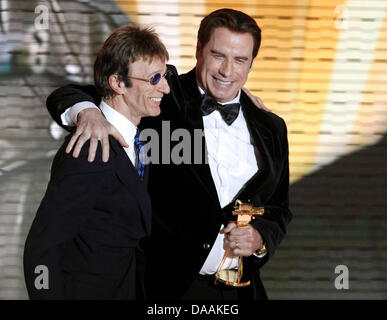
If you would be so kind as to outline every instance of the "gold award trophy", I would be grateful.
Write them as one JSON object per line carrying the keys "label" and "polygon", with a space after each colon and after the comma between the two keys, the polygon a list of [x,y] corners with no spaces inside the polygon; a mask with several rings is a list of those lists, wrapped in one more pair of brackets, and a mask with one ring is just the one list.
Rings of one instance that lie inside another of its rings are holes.
{"label": "gold award trophy", "polygon": [[[218,281],[230,286],[238,287],[242,287],[250,285],[250,280],[242,279],[243,275],[243,257],[241,256],[236,257],[238,260],[238,269],[224,269],[224,264],[227,257],[229,257],[231,248],[228,248],[225,253],[221,263],[215,275],[215,283]],[[236,221],[237,227],[242,228],[247,226],[251,220],[255,219],[255,215],[264,215],[264,207],[255,207],[250,203],[243,203],[237,199],[234,208],[235,210],[231,213],[238,216]]]}

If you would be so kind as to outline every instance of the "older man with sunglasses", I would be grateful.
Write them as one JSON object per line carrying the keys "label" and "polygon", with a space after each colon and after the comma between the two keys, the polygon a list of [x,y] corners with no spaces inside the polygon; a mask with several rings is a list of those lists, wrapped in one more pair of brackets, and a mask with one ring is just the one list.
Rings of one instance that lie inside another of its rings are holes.
{"label": "older man with sunglasses", "polygon": [[103,97],[99,107],[108,122],[116,128],[129,144],[123,149],[115,139],[110,138],[110,158],[108,162],[101,162],[102,153],[101,148],[96,149],[99,160],[92,163],[87,162],[87,148],[83,149],[77,160],[66,153],[65,148],[72,135],[69,135],[57,154],[53,162],[50,181],[26,241],[24,255],[24,267],[27,289],[31,299],[144,299],[144,256],[140,240],[150,235],[151,217],[151,204],[147,189],[148,169],[141,159],[141,145],[138,126],[142,117],[159,115],[161,98],[171,90],[166,80],[168,52],[153,30],[130,26],[124,26],[115,30],[104,43],[97,56],[94,67],[95,86]]}

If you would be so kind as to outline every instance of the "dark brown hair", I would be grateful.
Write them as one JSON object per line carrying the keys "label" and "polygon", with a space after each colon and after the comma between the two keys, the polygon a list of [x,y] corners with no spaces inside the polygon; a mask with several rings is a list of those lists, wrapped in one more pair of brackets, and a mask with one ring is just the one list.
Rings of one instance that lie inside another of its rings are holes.
{"label": "dark brown hair", "polygon": [[94,65],[94,81],[97,89],[103,97],[112,97],[114,93],[109,84],[109,76],[113,74],[117,74],[119,80],[123,82],[129,88],[132,84],[128,77],[129,71],[129,64],[134,62],[142,58],[151,62],[153,58],[158,58],[166,62],[170,58],[164,45],[160,40],[152,28],[143,28],[131,25],[125,25],[114,30],[104,43],[97,55]]}
{"label": "dark brown hair", "polygon": [[206,16],[201,22],[200,27],[198,33],[198,39],[203,49],[210,39],[213,31],[217,28],[223,27],[228,29],[233,32],[240,33],[249,33],[253,36],[254,43],[252,55],[254,59],[258,52],[260,46],[261,40],[261,31],[254,19],[249,16],[243,12],[227,8],[223,8],[215,11]]}

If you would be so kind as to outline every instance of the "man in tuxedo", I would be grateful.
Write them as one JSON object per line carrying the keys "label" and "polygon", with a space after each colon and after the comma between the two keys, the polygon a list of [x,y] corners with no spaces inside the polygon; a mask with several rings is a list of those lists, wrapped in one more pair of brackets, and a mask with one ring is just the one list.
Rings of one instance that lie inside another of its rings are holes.
{"label": "man in tuxedo", "polygon": [[[178,76],[174,67],[168,66],[173,74],[169,80],[171,93],[163,98],[160,117],[142,119],[141,128],[151,128],[157,131],[162,141],[170,139],[170,132],[183,128],[191,133],[192,161],[151,163],[149,187],[153,210],[152,235],[147,245],[146,258],[147,262],[146,285],[149,298],[174,299],[268,299],[259,275],[259,270],[272,256],[285,235],[287,226],[292,216],[288,206],[289,175],[287,130],[284,121],[274,114],[256,107],[241,88],[245,83],[259,49],[261,38],[261,31],[253,19],[239,10],[221,9],[211,13],[202,20],[198,34],[196,54],[197,64],[189,73]],[[89,161],[94,160],[94,150],[99,141],[106,147],[108,134],[114,135],[120,142],[124,143],[113,127],[106,125],[95,106],[99,99],[92,87],[69,86],[55,90],[47,101],[48,109],[55,120],[66,129],[78,120],[78,128],[67,148],[76,157],[83,143],[90,138],[94,141],[89,153]],[[252,282],[250,286],[239,288],[214,283],[214,276],[226,249],[230,249],[233,256],[244,256],[244,272]],[[245,228],[236,227],[231,214],[236,200],[249,201],[255,206],[264,206],[265,214],[257,217]],[[194,143],[195,130],[203,132],[203,142],[206,153]],[[167,121],[171,131],[163,130],[163,121]],[[171,150],[180,142],[170,141]],[[104,162],[109,157],[106,151],[103,156]]]}
{"label": "man in tuxedo", "polygon": [[[138,139],[138,125],[142,117],[160,115],[160,99],[170,91],[165,76],[167,68],[168,52],[154,31],[128,25],[116,29],[108,38],[98,53],[94,66],[94,77],[96,86],[103,97],[100,108],[106,120],[116,128],[129,144],[123,149],[115,139],[110,139],[110,158],[108,162],[96,161],[90,164],[87,160],[87,147],[82,148],[79,158],[73,158],[64,151],[71,136],[67,137],[65,142],[57,153],[52,165],[51,176],[46,192],[32,225],[26,241],[24,255],[24,270],[27,289],[31,299],[144,299],[144,256],[140,241],[150,235],[151,223],[151,202],[147,191],[148,171],[140,156],[141,143]],[[97,157],[102,158],[102,150],[97,148]]]}

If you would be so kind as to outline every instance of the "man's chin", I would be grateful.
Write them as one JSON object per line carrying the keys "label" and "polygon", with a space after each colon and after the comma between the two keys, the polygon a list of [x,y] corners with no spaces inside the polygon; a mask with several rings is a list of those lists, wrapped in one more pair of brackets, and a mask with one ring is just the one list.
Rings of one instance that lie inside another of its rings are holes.
{"label": "man's chin", "polygon": [[234,98],[229,99],[227,98],[233,96],[234,88],[234,87],[223,88],[216,85],[211,85],[210,87],[209,85],[207,92],[214,98],[219,102],[232,100]]}
{"label": "man's chin", "polygon": [[160,115],[161,111],[160,107],[156,108],[153,108],[151,112],[150,116],[154,117]]}
{"label": "man's chin", "polygon": [[227,93],[221,92],[211,92],[210,90],[210,94],[216,101],[221,103],[228,102],[232,100],[236,97],[237,94],[230,94],[228,91]]}

